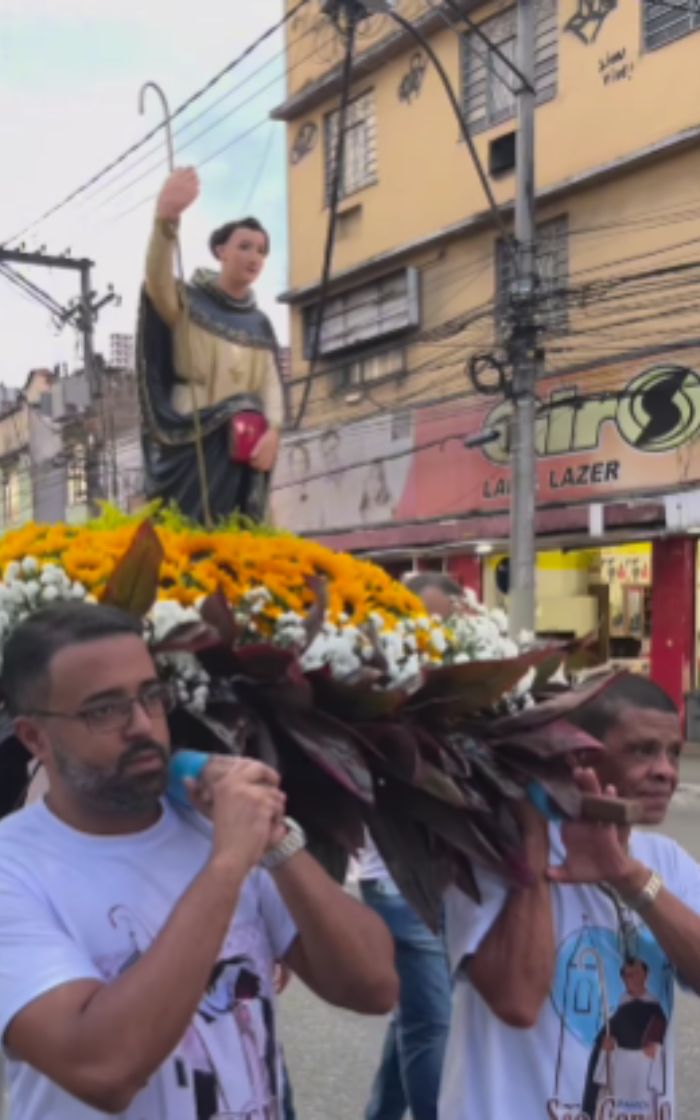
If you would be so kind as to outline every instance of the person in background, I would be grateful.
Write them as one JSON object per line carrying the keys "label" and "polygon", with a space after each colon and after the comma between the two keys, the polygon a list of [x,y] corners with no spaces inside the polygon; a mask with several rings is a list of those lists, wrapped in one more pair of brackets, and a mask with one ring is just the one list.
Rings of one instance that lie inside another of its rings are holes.
{"label": "person in background", "polygon": [[479,906],[453,887],[446,899],[446,934],[455,983],[452,1019],[440,1100],[440,1120],[487,1118],[613,1120],[635,1117],[666,1120],[677,1118],[674,1103],[673,1009],[675,980],[700,994],[700,867],[675,841],[646,829],[662,823],[678,783],[682,738],[677,707],[659,687],[644,677],[626,673],[614,679],[570,719],[605,745],[593,767],[575,773],[582,793],[630,798],[641,804],[644,831],[585,821],[548,825],[534,810],[524,810],[526,855],[534,876],[531,886],[511,890],[497,877],[477,871],[482,900]]}
{"label": "person in background", "polygon": [[431,615],[436,616],[444,620],[465,607],[463,601],[464,591],[461,585],[451,577],[443,573],[436,572],[412,573],[404,576],[403,583],[414,594],[420,598]]}
{"label": "person in background", "polygon": [[[432,933],[403,897],[369,837],[359,859],[359,879],[362,898],[385,922],[393,936],[400,984],[399,1000],[386,1033],[382,1055],[365,1114],[365,1120],[401,1120],[409,1110],[413,1120],[436,1120],[440,1080],[451,1012],[451,977],[443,938]],[[408,576],[404,583],[422,599],[430,613],[445,618],[452,614],[462,594],[460,585],[440,572]]]}

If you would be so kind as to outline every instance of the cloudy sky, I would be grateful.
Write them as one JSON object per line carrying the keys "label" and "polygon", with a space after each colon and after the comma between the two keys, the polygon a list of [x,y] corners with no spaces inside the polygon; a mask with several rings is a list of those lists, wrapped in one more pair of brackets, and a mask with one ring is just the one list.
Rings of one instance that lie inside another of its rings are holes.
{"label": "cloudy sky", "polygon": [[[95,285],[100,294],[110,282],[123,297],[122,308],[106,307],[102,313],[97,335],[98,349],[105,349],[111,331],[132,331],[145,246],[157,189],[166,172],[162,134],[52,218],[35,225],[35,220],[137,140],[161,118],[156,98],[148,99],[145,118],[138,115],[138,92],[143,81],[156,80],[164,86],[174,108],[281,16],[282,0],[55,0],[0,0],[0,61],[2,184],[0,195],[0,242],[59,254],[70,247],[73,256],[88,256],[96,262]],[[286,284],[285,233],[285,127],[268,121],[269,109],[284,98],[283,40],[277,35],[181,118],[177,163],[199,165],[203,195],[185,220],[183,242],[186,271],[207,263],[206,236],[217,224],[244,213],[255,213],[272,230],[273,256],[258,291],[260,301],[273,318],[283,339],[287,337],[286,312],[273,301]],[[76,336],[69,328],[57,335],[46,312],[0,277],[0,383],[22,385],[30,368],[78,360]],[[77,291],[78,275],[34,268],[24,273],[64,305]]]}

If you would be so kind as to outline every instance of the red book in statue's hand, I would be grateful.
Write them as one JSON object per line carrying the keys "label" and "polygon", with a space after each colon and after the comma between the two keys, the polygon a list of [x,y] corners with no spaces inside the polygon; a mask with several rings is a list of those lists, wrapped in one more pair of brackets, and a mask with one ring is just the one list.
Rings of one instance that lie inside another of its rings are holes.
{"label": "red book in statue's hand", "polygon": [[243,410],[233,416],[230,423],[229,446],[229,456],[233,462],[241,464],[248,464],[257,445],[268,429],[268,424],[266,418],[261,412],[250,410]]}

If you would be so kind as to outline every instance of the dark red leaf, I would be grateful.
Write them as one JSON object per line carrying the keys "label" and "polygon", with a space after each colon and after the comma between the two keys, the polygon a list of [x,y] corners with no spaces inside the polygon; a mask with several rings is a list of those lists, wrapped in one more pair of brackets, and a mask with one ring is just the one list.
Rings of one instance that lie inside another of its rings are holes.
{"label": "dark red leaf", "polygon": [[565,719],[603,692],[621,674],[615,673],[600,679],[595,680],[557,694],[534,706],[523,710],[513,715],[494,720],[489,725],[489,736],[495,738],[511,737],[511,733],[517,736],[522,732],[533,728],[537,728],[560,719]]}
{"label": "dark red leaf", "polygon": [[437,857],[435,844],[431,843],[428,831],[419,823],[405,816],[381,812],[368,814],[367,820],[372,837],[391,875],[404,897],[434,933],[440,932],[443,919],[443,900],[444,892],[451,879],[451,865],[444,855]]}
{"label": "dark red leaf", "polygon": [[164,553],[159,537],[149,521],[145,521],[138,527],[128,548],[117,564],[101,596],[101,603],[115,607],[140,618],[146,615],[156,601],[160,568]]}
{"label": "dark red leaf", "polygon": [[297,655],[295,651],[274,646],[269,644],[254,644],[238,647],[235,652],[235,661],[239,671],[258,681],[267,682],[277,681],[287,676],[294,666],[298,664]]}
{"label": "dark red leaf", "polygon": [[604,745],[581,729],[563,719],[555,719],[538,727],[511,732],[506,736],[490,739],[493,749],[501,754],[506,751],[511,743],[520,752],[529,752],[540,757],[554,757],[558,755],[580,752],[600,752]]}
{"label": "dark red leaf", "polygon": [[152,647],[155,654],[161,654],[179,652],[186,652],[197,655],[203,652],[221,646],[221,640],[217,632],[204,623],[194,621],[181,624],[169,632],[164,639]]}
{"label": "dark red leaf", "polygon": [[410,699],[409,706],[412,711],[428,706],[439,706],[442,712],[451,716],[464,715],[487,711],[512,690],[530,670],[550,657],[550,650],[544,649],[530,651],[517,658],[495,661],[477,661],[425,670],[425,684]]}
{"label": "dark red leaf", "polygon": [[280,732],[288,737],[327,774],[352,794],[368,804],[372,804],[374,800],[373,784],[369,770],[365,761],[363,748],[372,749],[352,728],[321,712],[297,710],[285,712],[280,721]]}
{"label": "dark red leaf", "polygon": [[232,648],[237,645],[240,635],[234,619],[230,604],[222,590],[217,590],[217,592],[207,597],[201,605],[200,613],[204,621],[217,632],[223,644]]}
{"label": "dark red leaf", "polygon": [[307,675],[312,682],[318,705],[340,718],[355,723],[367,722],[391,716],[405,704],[409,694],[403,690],[387,690],[376,687],[368,680],[361,680],[356,683],[339,682],[333,679],[329,672],[321,670]]}

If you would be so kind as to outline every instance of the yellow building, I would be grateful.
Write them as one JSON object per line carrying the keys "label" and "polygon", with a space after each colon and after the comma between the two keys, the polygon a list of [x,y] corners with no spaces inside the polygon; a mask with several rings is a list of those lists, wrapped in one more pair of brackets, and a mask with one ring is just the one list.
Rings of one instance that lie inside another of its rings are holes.
{"label": "yellow building", "polygon": [[[485,552],[508,539],[508,418],[506,345],[511,267],[507,242],[499,233],[436,71],[419,41],[386,12],[361,22],[353,77],[333,268],[321,338],[321,361],[307,382],[336,150],[344,41],[323,4],[311,1],[288,25],[288,97],[274,114],[288,126],[290,274],[286,299],[292,311],[292,412],[301,422],[288,439],[275,483],[275,516],[300,531],[401,564],[418,556],[456,567],[473,580]],[[662,0],[538,0],[536,180],[538,203],[539,314],[545,357],[540,385],[538,531],[544,549],[589,545],[591,529],[602,547],[639,540],[656,542],[646,581],[684,583],[684,636],[658,636],[667,652],[682,644],[682,682],[674,667],[674,690],[690,688],[694,675],[694,543],[687,531],[699,526],[700,368],[700,149],[700,12]],[[393,9],[430,43],[454,87],[506,226],[512,229],[517,89],[515,4],[395,0]],[[471,374],[487,377],[495,395],[476,392]],[[497,53],[459,15],[465,9]],[[548,597],[548,579],[540,579],[539,602]]]}

